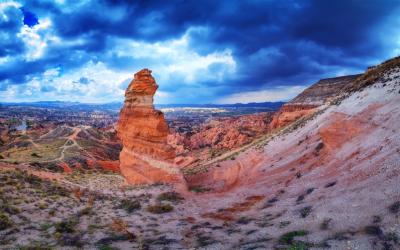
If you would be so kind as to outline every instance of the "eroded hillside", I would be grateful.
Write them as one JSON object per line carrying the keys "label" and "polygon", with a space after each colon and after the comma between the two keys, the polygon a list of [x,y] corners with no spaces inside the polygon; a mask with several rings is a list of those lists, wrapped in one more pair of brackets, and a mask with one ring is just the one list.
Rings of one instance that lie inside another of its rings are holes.
{"label": "eroded hillside", "polygon": [[400,233],[400,165],[400,59],[396,58],[369,71],[346,86],[341,94],[292,123],[259,137],[253,142],[188,166],[184,171],[190,190],[179,194],[169,185],[126,186],[120,175],[105,173],[75,172],[71,175],[38,170],[25,165],[2,165],[0,172],[1,189],[0,196],[0,241],[5,249],[16,247],[64,248],[105,249],[344,249],[399,249]]}

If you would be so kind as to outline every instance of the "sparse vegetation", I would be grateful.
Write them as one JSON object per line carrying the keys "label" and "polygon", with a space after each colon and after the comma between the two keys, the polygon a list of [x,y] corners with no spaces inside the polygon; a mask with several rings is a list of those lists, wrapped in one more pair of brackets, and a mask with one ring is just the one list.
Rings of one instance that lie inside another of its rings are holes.
{"label": "sparse vegetation", "polygon": [[158,201],[164,201],[179,202],[185,199],[178,193],[176,192],[164,192],[166,193],[161,193],[157,198]]}
{"label": "sparse vegetation", "polygon": [[370,69],[362,75],[356,79],[353,83],[345,88],[344,91],[349,93],[353,92],[358,91],[376,82],[380,79],[382,79],[385,73],[390,70],[400,65],[400,57],[395,57],[384,62],[377,66]]}

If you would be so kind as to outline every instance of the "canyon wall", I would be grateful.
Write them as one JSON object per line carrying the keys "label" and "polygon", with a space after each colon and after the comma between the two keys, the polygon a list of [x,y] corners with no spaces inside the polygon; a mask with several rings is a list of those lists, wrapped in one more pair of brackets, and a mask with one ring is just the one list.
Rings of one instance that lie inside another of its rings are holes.
{"label": "canyon wall", "polygon": [[118,135],[122,142],[123,148],[120,154],[120,169],[129,184],[175,183],[183,183],[183,178],[181,172],[173,163],[175,155],[174,151],[167,143],[167,137],[169,129],[162,112],[154,109],[153,102],[153,97],[158,87],[149,69],[143,69],[135,74],[134,78],[128,87],[125,94],[125,101],[120,113],[120,118],[117,125]]}

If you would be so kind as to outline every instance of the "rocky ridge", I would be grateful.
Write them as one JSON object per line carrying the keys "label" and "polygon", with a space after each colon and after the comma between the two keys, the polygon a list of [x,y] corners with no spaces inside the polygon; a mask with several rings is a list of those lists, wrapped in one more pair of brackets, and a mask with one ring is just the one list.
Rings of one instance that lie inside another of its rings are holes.
{"label": "rocky ridge", "polygon": [[281,128],[297,120],[302,117],[309,115],[315,112],[316,108],[326,103],[334,98],[339,95],[339,94],[344,87],[348,85],[361,75],[351,75],[332,78],[321,79],[310,87],[306,89],[292,100],[282,106],[278,113],[274,116],[273,120],[270,126],[273,129]]}

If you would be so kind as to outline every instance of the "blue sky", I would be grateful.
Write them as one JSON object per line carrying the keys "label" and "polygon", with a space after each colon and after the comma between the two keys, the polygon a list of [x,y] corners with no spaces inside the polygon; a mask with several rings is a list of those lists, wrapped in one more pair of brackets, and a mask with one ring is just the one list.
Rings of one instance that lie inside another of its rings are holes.
{"label": "blue sky", "polygon": [[145,68],[151,69],[160,87],[156,95],[156,103],[223,103],[275,101],[288,100],[320,78],[359,73],[369,66],[400,54],[400,0],[356,0],[322,1],[318,0],[218,1],[211,0],[195,1],[116,1],[99,0],[9,1],[0,1],[0,101],[12,102],[53,100],[91,102],[105,102],[122,101],[125,89],[136,71]]}

